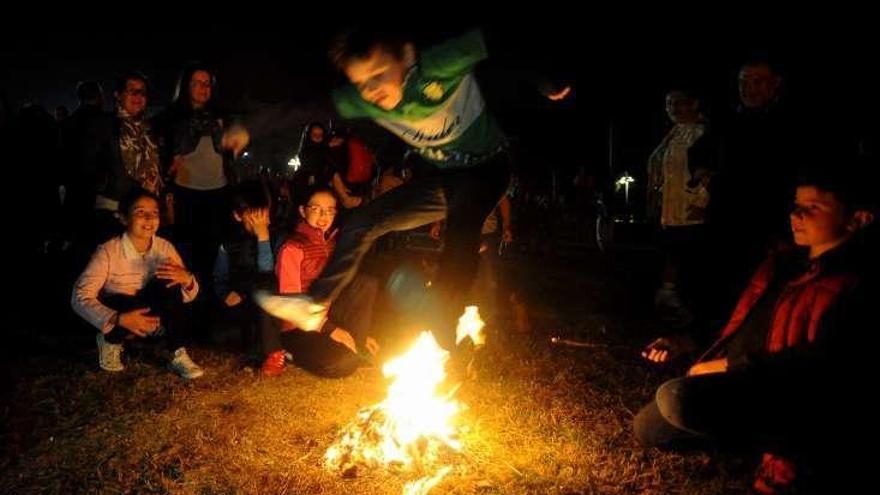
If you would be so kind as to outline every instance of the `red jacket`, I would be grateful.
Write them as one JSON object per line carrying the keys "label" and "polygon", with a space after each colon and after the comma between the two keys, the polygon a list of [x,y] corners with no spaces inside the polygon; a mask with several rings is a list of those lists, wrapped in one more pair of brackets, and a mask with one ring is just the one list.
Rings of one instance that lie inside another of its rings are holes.
{"label": "red jacket", "polygon": [[335,247],[335,230],[325,236],[321,230],[310,226],[304,221],[300,221],[293,233],[285,242],[279,250],[276,263],[276,273],[279,285],[278,289],[280,293],[286,294],[307,292],[311,284],[320,274],[327,262]]}
{"label": "red jacket", "polygon": [[[825,337],[836,323],[831,314],[833,309],[839,306],[844,299],[855,290],[861,279],[860,259],[853,246],[844,245],[826,253],[816,260],[812,261],[806,271],[801,270],[787,280],[775,304],[765,345],[765,349],[770,356],[784,350],[813,343]],[[781,253],[772,256],[761,265],[744,291],[720,337],[700,359],[700,361],[717,358],[731,339],[740,329],[744,321],[776,276],[786,276],[786,268],[791,265],[791,253]]]}

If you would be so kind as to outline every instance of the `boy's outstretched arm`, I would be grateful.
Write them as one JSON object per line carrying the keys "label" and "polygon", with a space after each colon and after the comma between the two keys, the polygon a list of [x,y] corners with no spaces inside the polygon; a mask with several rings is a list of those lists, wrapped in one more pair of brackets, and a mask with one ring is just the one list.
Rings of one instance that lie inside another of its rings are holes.
{"label": "boy's outstretched arm", "polygon": [[[488,54],[488,66],[495,67],[506,75],[505,79],[522,82],[533,88],[546,98],[552,101],[563,101],[573,94],[573,85],[553,75],[559,70],[544,60],[527,60],[527,57],[522,57],[515,45],[511,45],[511,40],[489,31],[480,31],[485,39],[484,43]],[[548,46],[547,51],[553,48]]]}

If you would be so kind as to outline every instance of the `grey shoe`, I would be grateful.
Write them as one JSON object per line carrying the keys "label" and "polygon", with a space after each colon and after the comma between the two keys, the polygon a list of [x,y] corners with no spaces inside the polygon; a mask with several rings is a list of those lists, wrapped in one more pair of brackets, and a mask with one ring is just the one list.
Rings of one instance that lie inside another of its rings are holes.
{"label": "grey shoe", "polygon": [[204,375],[204,370],[192,361],[184,347],[181,347],[174,352],[173,357],[169,364],[169,368],[183,378],[188,380],[198,378]]}

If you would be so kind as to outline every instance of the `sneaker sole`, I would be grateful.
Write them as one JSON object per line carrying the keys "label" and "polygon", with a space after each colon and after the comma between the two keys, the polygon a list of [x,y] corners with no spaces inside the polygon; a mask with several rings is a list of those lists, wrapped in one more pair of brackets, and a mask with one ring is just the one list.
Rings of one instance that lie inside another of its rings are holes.
{"label": "sneaker sole", "polygon": [[191,380],[199,378],[205,375],[204,371],[201,371],[195,374],[190,375],[182,373],[172,365],[168,364],[166,368],[181,378],[187,380]]}
{"label": "sneaker sole", "polygon": [[309,303],[300,297],[296,296],[285,296],[273,295],[263,292],[257,292],[255,295],[255,300],[259,306],[269,314],[277,318],[294,323],[299,328],[306,331],[313,331],[319,328],[323,320],[322,315],[317,314],[303,317],[303,306]]}

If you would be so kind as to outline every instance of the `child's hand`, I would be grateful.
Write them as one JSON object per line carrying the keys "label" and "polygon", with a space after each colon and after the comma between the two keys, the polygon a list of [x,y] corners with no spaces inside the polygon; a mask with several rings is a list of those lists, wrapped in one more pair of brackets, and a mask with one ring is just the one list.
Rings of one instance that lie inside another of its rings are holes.
{"label": "child's hand", "polygon": [[357,353],[356,344],[353,338],[349,332],[341,328],[337,327],[330,335],[331,339],[343,345],[351,350],[352,352]]}
{"label": "child's hand", "polygon": [[253,232],[259,241],[265,241],[269,240],[269,229],[270,221],[268,208],[262,208],[260,209],[254,209],[246,211],[243,216],[243,220],[246,230]]}
{"label": "child's hand", "polygon": [[117,324],[139,337],[146,337],[157,329],[160,323],[160,318],[156,316],[150,316],[146,314],[150,312],[150,308],[142,308],[128,312],[119,314]]}
{"label": "child's hand", "polygon": [[224,300],[225,305],[228,307],[232,307],[236,306],[242,302],[242,298],[236,291],[229,292]]}
{"label": "child's hand", "polygon": [[366,349],[372,356],[376,356],[380,349],[380,347],[376,340],[371,337],[367,337],[365,341],[365,345]]}
{"label": "child's hand", "polygon": [[665,363],[679,356],[681,352],[681,347],[673,338],[661,337],[649,344],[642,352],[642,357],[654,363],[660,364]]}
{"label": "child's hand", "polygon": [[190,288],[194,281],[194,278],[192,274],[182,266],[167,261],[158,267],[156,273],[156,277],[161,280],[165,280],[169,282],[165,287],[168,288],[179,285],[184,288]]}

